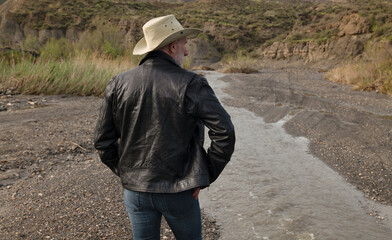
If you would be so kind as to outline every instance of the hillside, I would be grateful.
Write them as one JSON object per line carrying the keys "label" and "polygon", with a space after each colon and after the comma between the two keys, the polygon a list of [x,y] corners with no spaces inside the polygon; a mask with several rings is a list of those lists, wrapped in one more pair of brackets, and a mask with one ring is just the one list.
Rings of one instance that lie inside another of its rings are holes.
{"label": "hillside", "polygon": [[221,56],[234,53],[240,50],[251,56],[268,59],[297,59],[309,62],[353,58],[361,54],[369,40],[382,39],[392,41],[392,5],[391,1],[375,0],[320,1],[314,2],[303,1],[223,0],[201,0],[184,3],[180,2],[160,2],[112,0],[71,0],[66,2],[57,0],[41,0],[37,1],[29,0],[9,0],[0,6],[0,43],[4,46],[14,46],[20,44],[29,35],[38,37],[40,42],[44,44],[48,39],[65,37],[69,39],[77,39],[81,32],[94,29],[97,22],[111,23],[120,30],[125,45],[132,45],[142,36],[141,29],[144,22],[153,17],[173,13],[184,25],[201,28],[204,32],[198,38],[209,41]]}

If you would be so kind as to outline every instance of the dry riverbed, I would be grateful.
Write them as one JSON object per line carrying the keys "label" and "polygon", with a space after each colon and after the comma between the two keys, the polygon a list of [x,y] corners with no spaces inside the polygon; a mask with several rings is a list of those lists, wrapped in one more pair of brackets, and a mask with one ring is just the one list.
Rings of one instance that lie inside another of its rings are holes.
{"label": "dry riverbed", "polygon": [[[108,239],[128,239],[131,230],[122,202],[121,187],[118,180],[98,159],[92,145],[93,131],[101,99],[93,97],[6,95],[0,96],[0,163],[0,239]],[[325,81],[317,71],[306,69],[266,69],[257,74],[246,75],[242,74],[228,75],[221,79],[230,84],[225,90],[234,98],[224,100],[225,104],[248,109],[263,117],[268,122],[275,122],[285,117],[289,117],[285,125],[287,132],[296,136],[305,136],[310,140],[309,147],[311,153],[320,158],[365,193],[370,198],[385,204],[392,205],[392,100],[384,95],[353,91],[348,87]],[[219,225],[209,216],[203,213],[203,239],[219,239]],[[172,235],[165,224],[162,229],[165,239],[171,239]]]}

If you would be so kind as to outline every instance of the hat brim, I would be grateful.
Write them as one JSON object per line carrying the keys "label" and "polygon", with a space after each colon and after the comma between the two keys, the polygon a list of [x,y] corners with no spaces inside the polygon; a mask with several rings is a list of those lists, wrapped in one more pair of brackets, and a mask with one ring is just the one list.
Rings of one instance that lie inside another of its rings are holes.
{"label": "hat brim", "polygon": [[200,34],[201,30],[199,29],[192,28],[189,28],[181,30],[175,32],[164,39],[163,40],[159,45],[155,46],[147,46],[147,43],[144,36],[136,45],[133,51],[133,55],[142,55],[149,52],[156,50],[169,44],[179,39],[186,37],[196,37],[199,32]]}

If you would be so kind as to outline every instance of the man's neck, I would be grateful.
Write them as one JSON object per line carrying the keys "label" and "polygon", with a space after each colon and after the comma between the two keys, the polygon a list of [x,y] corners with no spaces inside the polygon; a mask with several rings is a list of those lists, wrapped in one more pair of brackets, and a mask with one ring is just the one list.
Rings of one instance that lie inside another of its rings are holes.
{"label": "man's neck", "polygon": [[162,48],[157,51],[161,51],[165,53],[170,56],[170,57],[174,59],[174,53],[170,52],[168,47],[166,46]]}
{"label": "man's neck", "polygon": [[156,50],[154,51],[149,53],[140,61],[139,65],[141,65],[147,60],[150,58],[153,58],[160,55],[165,58],[167,58],[167,60],[180,67],[171,56],[164,51],[160,50]]}

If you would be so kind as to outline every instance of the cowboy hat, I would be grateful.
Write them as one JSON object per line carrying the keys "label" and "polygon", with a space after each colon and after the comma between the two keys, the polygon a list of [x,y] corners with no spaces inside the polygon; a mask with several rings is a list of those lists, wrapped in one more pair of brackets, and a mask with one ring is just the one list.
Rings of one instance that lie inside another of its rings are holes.
{"label": "cowboy hat", "polygon": [[174,15],[169,15],[160,17],[149,20],[143,27],[143,32],[144,36],[135,46],[133,53],[135,55],[142,55],[149,52],[156,50],[169,44],[177,40],[200,32],[201,30],[193,28],[184,29],[175,17]]}

